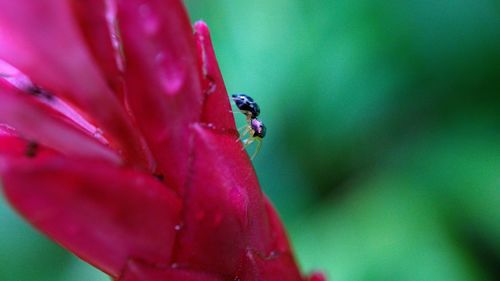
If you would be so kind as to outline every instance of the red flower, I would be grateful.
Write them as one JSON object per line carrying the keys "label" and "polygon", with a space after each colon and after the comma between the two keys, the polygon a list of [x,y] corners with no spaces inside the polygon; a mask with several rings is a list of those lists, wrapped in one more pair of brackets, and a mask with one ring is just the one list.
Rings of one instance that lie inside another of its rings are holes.
{"label": "red flower", "polygon": [[[194,35],[180,0],[105,0],[70,1],[0,0],[0,53],[2,76],[0,80],[0,170],[4,192],[10,203],[33,225],[78,256],[112,276],[116,280],[128,281],[183,280],[201,281],[222,280],[303,280],[294,261],[286,236],[276,212],[261,191],[251,163],[239,141],[227,95],[211,43],[207,27],[203,22],[196,23]],[[313,275],[310,280],[323,280],[321,275]]]}

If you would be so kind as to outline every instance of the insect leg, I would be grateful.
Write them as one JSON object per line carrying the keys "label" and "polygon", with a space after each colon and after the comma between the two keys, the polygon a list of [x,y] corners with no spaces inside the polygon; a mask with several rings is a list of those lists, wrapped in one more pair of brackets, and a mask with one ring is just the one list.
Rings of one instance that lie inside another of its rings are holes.
{"label": "insect leg", "polygon": [[249,138],[242,140],[243,146],[241,150],[242,151],[244,151],[247,146],[248,141],[249,143],[250,136]]}
{"label": "insect leg", "polygon": [[[247,127],[244,132],[243,131],[240,135],[240,139],[241,138],[248,134],[251,130],[251,128],[252,127],[248,126]],[[237,141],[236,142],[240,141],[239,140],[239,138],[235,140]]]}
{"label": "insect leg", "polygon": [[237,129],[238,131],[239,132],[240,132],[245,129],[248,129],[249,125],[247,123],[246,125],[242,126]]}
{"label": "insect leg", "polygon": [[247,138],[243,143],[244,143],[244,149],[246,148],[256,140],[254,139],[256,138],[251,137]]}
{"label": "insect leg", "polygon": [[256,149],[255,150],[252,156],[251,155],[251,159],[252,161],[259,152],[261,148],[262,141],[260,139],[256,139],[257,143]]}

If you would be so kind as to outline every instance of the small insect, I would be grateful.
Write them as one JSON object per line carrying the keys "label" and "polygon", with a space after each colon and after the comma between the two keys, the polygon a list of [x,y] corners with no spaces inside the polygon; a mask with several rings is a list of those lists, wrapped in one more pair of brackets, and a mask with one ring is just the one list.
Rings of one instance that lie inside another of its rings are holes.
{"label": "small insect", "polygon": [[260,108],[256,102],[249,96],[244,94],[238,94],[236,95],[232,95],[232,99],[240,111],[241,112],[248,118],[246,119],[256,118],[260,113]]}
{"label": "small insect", "polygon": [[239,129],[241,138],[245,137],[248,133],[249,137],[243,140],[244,148],[253,143],[253,142],[257,142],[257,146],[251,158],[253,160],[260,150],[262,141],[266,134],[266,128],[262,121],[256,118],[260,113],[260,108],[256,102],[249,96],[242,94],[238,94],[236,95],[232,95],[232,99],[238,108],[241,113],[243,113],[246,117],[247,124]]}

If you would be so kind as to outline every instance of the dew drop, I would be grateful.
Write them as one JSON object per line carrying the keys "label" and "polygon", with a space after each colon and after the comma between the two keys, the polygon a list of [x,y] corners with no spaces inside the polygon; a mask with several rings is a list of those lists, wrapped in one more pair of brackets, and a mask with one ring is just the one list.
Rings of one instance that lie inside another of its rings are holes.
{"label": "dew drop", "polygon": [[216,91],[217,87],[217,85],[214,79],[210,75],[206,75],[205,78],[207,81],[208,79],[208,86],[205,91],[205,93],[207,96],[212,94]]}
{"label": "dew drop", "polygon": [[158,78],[165,93],[170,95],[174,95],[180,92],[180,90],[184,83],[186,78],[186,74],[184,69],[180,66],[175,63],[173,58],[168,56],[165,52],[159,52],[155,57],[155,62],[157,69]]}
{"label": "dew drop", "polygon": [[96,127],[93,133],[93,136],[97,138],[102,138],[103,134],[103,133],[102,129]]}
{"label": "dew drop", "polygon": [[278,252],[276,251],[271,251],[269,254],[268,258],[274,258],[278,257]]}
{"label": "dew drop", "polygon": [[174,229],[177,231],[180,231],[182,229],[183,225],[182,224],[179,224],[175,225]]}
{"label": "dew drop", "polygon": [[164,62],[165,62],[166,57],[165,52],[158,52],[160,53],[156,54],[155,59],[155,63],[160,65],[161,64]]}
{"label": "dew drop", "polygon": [[152,36],[156,35],[159,31],[161,26],[160,22],[158,18],[153,12],[151,8],[151,7],[146,4],[142,4],[139,8],[139,13],[142,18],[142,26],[144,31],[147,35]]}

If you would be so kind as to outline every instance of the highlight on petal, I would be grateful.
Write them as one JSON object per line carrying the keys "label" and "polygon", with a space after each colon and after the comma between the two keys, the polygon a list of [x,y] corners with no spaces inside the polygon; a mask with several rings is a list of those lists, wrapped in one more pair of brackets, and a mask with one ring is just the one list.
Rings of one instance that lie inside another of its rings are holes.
{"label": "highlight on petal", "polygon": [[8,82],[17,88],[22,89],[26,89],[33,85],[33,84],[29,78],[16,68],[14,67],[8,63],[2,60],[0,60],[0,79],[2,79]]}
{"label": "highlight on petal", "polygon": [[1,0],[0,5],[0,59],[4,60],[23,72],[36,84],[79,108],[85,115],[85,119],[92,119],[92,123],[100,127],[113,147],[118,151],[130,162],[148,168],[153,166],[149,158],[149,151],[142,143],[138,133],[134,129],[126,113],[121,104],[109,88],[98,67],[86,46],[70,5],[70,1],[41,1],[21,0],[17,1]]}
{"label": "highlight on petal", "polygon": [[118,5],[118,20],[120,27],[127,64],[125,73],[127,92],[126,97],[127,103],[157,160],[158,170],[173,187],[179,190],[184,186],[188,172],[189,152],[189,128],[190,124],[199,120],[201,114],[202,98],[200,78],[198,71],[198,61],[195,44],[190,23],[181,0],[119,0]]}
{"label": "highlight on petal", "polygon": [[20,91],[25,93],[27,95],[31,95],[38,103],[50,108],[62,115],[69,121],[73,123],[78,127],[93,136],[101,142],[107,145],[109,144],[108,140],[103,137],[100,129],[86,119],[71,106],[59,98],[34,84],[29,77],[4,61],[0,60],[0,84],[3,78],[3,80],[9,83]]}
{"label": "highlight on petal", "polygon": [[62,117],[47,107],[37,103],[28,96],[2,81],[0,81],[0,122],[15,128],[17,132],[27,139],[44,144],[63,153],[84,158],[90,158],[106,160],[116,163],[121,162],[120,158],[110,149],[87,134],[66,122],[64,122]]}
{"label": "highlight on petal", "polygon": [[129,259],[135,258],[153,263],[170,262],[175,235],[181,208],[181,203],[177,196],[153,177],[132,171],[117,168],[101,162],[74,160],[58,156],[41,159],[14,160],[0,157],[0,175],[3,181],[3,188],[8,201],[31,223],[50,237],[82,258],[114,277],[118,277]]}
{"label": "highlight on petal", "polygon": [[201,70],[203,91],[205,100],[204,99],[203,111],[201,121],[206,123],[213,124],[216,128],[223,129],[231,129],[236,130],[233,114],[231,112],[231,107],[221,72],[220,71],[211,39],[208,27],[204,21],[197,21],[194,26],[196,43],[197,45],[199,60],[199,66]]}
{"label": "highlight on petal", "polygon": [[179,234],[177,253],[175,261],[181,265],[188,264],[199,270],[212,271],[230,276],[235,274],[247,247],[253,248],[265,254],[274,250],[262,194],[249,158],[243,150],[240,142],[236,142],[237,138],[236,133],[230,134],[201,125],[194,125],[193,155],[192,170],[184,199],[185,206],[183,220],[184,224]]}
{"label": "highlight on petal", "polygon": [[211,275],[205,272],[200,272],[177,268],[176,268],[175,264],[172,266],[155,266],[149,265],[143,262],[135,261],[130,261],[122,276],[118,281],[164,281],[168,280],[183,281],[222,281],[225,280],[215,275]]}
{"label": "highlight on petal", "polygon": [[15,129],[8,125],[0,123],[0,136],[16,136],[16,134]]}

